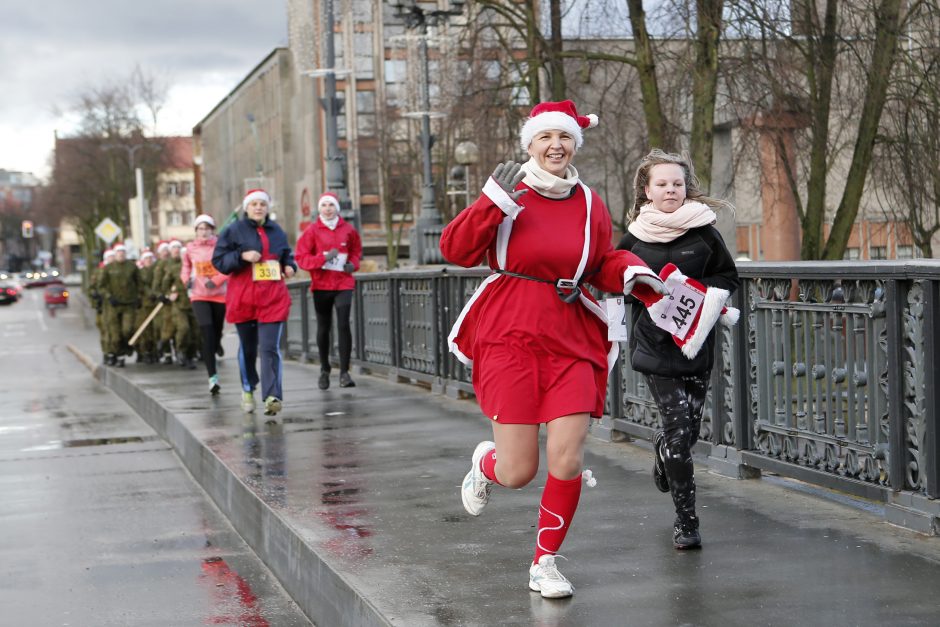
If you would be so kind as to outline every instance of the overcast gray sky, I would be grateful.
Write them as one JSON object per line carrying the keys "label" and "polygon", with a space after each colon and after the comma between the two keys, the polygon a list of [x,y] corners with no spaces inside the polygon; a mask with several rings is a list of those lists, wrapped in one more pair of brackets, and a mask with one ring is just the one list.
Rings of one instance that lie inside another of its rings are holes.
{"label": "overcast gray sky", "polygon": [[282,0],[4,0],[0,5],[0,169],[29,171],[46,178],[55,129],[65,134],[72,129],[70,121],[53,113],[56,109],[67,110],[80,92],[89,87],[110,83],[130,76],[136,65],[167,80],[171,88],[167,102],[157,121],[160,135],[186,134],[274,47],[287,45],[286,1]]}

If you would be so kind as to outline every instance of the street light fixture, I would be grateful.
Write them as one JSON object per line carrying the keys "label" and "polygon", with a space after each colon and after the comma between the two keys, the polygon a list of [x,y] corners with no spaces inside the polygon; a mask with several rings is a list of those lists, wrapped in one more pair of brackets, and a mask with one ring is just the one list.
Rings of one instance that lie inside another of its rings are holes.
{"label": "street light fixture", "polygon": [[421,118],[421,143],[423,158],[423,181],[421,210],[412,233],[410,249],[410,258],[418,264],[437,263],[443,262],[443,257],[440,252],[439,243],[441,228],[441,217],[436,205],[432,166],[431,149],[434,142],[430,127],[430,118],[442,115],[431,112],[430,95],[430,82],[428,52],[428,28],[446,22],[450,17],[461,15],[465,4],[464,0],[451,0],[449,9],[445,10],[435,9],[427,10],[420,6],[416,0],[389,0],[397,18],[403,19],[406,29],[417,32],[421,70],[419,76],[420,81],[421,111],[405,114],[406,117]]}

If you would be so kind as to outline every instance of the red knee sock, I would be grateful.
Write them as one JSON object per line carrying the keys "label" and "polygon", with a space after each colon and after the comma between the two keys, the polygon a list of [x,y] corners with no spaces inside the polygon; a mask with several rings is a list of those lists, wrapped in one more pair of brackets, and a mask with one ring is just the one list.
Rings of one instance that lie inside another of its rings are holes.
{"label": "red knee sock", "polygon": [[541,501],[539,513],[537,538],[535,556],[533,561],[537,562],[542,555],[557,553],[565,537],[578,505],[582,487],[581,483],[582,479],[580,475],[570,480],[560,480],[548,474]]}
{"label": "red knee sock", "polygon": [[495,449],[492,449],[481,458],[480,466],[485,477],[495,483],[499,484],[497,479],[495,470],[496,462],[496,453]]}

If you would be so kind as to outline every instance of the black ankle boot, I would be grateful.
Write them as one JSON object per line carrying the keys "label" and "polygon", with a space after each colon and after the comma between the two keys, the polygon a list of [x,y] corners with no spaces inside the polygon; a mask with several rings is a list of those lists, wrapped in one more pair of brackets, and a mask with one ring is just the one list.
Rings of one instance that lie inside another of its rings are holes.
{"label": "black ankle boot", "polygon": [[691,518],[683,519],[676,518],[674,529],[674,546],[676,549],[683,550],[700,548],[702,543],[698,527],[698,520],[696,516]]}
{"label": "black ankle boot", "polygon": [[339,376],[339,383],[340,387],[344,388],[355,387],[355,382],[351,378],[348,372],[342,371]]}
{"label": "black ankle boot", "polygon": [[319,389],[324,390],[328,389],[330,385],[329,372],[327,371],[322,371],[319,377],[318,384]]}

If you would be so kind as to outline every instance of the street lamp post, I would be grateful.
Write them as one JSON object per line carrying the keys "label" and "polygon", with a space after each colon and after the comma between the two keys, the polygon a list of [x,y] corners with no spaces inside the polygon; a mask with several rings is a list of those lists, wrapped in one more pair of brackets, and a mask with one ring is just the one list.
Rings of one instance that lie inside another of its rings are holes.
{"label": "street lamp post", "polygon": [[421,209],[410,239],[410,258],[418,264],[438,263],[443,261],[439,246],[441,226],[441,217],[436,203],[431,151],[434,141],[431,131],[430,120],[432,116],[430,98],[430,77],[428,51],[428,27],[444,22],[453,16],[462,14],[464,0],[451,0],[451,8],[447,10],[427,10],[418,5],[417,0],[390,0],[397,18],[404,20],[406,29],[416,31],[419,42],[421,111],[405,115],[421,119],[421,142],[423,162],[423,180]]}

